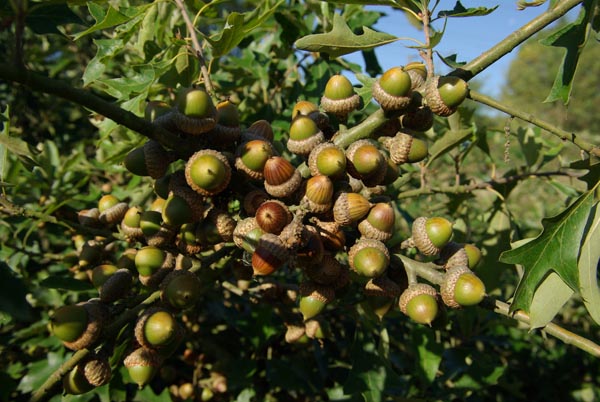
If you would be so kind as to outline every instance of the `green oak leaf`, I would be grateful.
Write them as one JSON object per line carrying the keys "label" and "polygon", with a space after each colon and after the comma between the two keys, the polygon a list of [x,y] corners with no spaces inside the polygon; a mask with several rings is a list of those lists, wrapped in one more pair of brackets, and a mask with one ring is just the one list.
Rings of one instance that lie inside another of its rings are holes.
{"label": "green oak leaf", "polygon": [[540,328],[546,326],[562,308],[575,292],[555,273],[551,271],[538,287],[534,294],[529,313],[530,317],[530,325],[531,329]]}
{"label": "green oak leaf", "polygon": [[370,49],[396,41],[400,39],[392,35],[375,31],[367,27],[363,27],[363,33],[357,36],[349,27],[342,16],[336,13],[333,19],[333,27],[331,31],[323,34],[313,34],[302,37],[295,42],[295,46],[299,49],[314,52],[326,53],[331,57],[339,57],[357,51]]}
{"label": "green oak leaf", "polygon": [[572,289],[577,291],[579,287],[579,276],[577,264],[581,242],[584,236],[591,210],[595,203],[595,188],[580,196],[574,203],[559,215],[543,220],[543,230],[541,234],[531,241],[501,254],[500,261],[509,264],[519,264],[523,266],[524,274],[517,287],[511,307],[511,311],[522,310],[529,312],[535,292],[551,271],[556,273]]}
{"label": "green oak leaf", "polygon": [[600,289],[598,285],[597,273],[598,263],[600,260],[600,249],[597,244],[600,244],[600,208],[596,205],[593,214],[593,219],[584,242],[582,246],[578,262],[579,280],[579,291],[583,300],[584,304],[592,318],[598,324],[600,324]]}
{"label": "green oak leaf", "polygon": [[453,10],[443,10],[438,13],[438,18],[447,17],[463,17],[480,16],[484,16],[489,14],[496,10],[498,6],[490,8],[482,7],[465,8],[458,0],[455,5]]}
{"label": "green oak leaf", "polygon": [[593,12],[592,7],[595,1],[591,0],[585,0],[582,7],[579,15],[575,21],[564,26],[540,42],[544,45],[558,47],[564,47],[566,51],[552,87],[549,94],[543,102],[552,102],[560,99],[566,106],[569,102],[572,85],[578,62],[580,55],[589,36],[589,31],[588,27]]}

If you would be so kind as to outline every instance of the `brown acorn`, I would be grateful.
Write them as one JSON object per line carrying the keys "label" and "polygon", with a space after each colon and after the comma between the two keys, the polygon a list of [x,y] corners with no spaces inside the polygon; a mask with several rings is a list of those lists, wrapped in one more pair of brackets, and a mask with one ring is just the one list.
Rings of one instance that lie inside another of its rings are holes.
{"label": "brown acorn", "polygon": [[278,200],[268,200],[261,204],[258,208],[256,212],[255,218],[258,225],[264,232],[271,233],[279,235],[285,226],[289,224],[292,220],[293,216],[288,207],[282,202]]}
{"label": "brown acorn", "polygon": [[336,178],[343,176],[346,171],[347,160],[343,149],[330,142],[325,142],[315,147],[309,154],[308,165],[312,176],[321,175]]}
{"label": "brown acorn", "polygon": [[273,130],[271,125],[268,121],[264,120],[258,120],[252,124],[249,128],[242,133],[243,140],[249,140],[258,139],[265,140],[271,143],[273,142],[274,136]]}
{"label": "brown acorn", "polygon": [[351,83],[344,75],[334,75],[327,82],[324,93],[321,99],[321,107],[327,112],[335,115],[344,120],[350,112],[357,109],[360,105],[360,97],[355,93]]}
{"label": "brown acorn", "polygon": [[346,240],[345,234],[338,223],[334,221],[321,221],[318,219],[313,217],[311,220],[316,228],[319,235],[320,236],[324,246],[327,250],[336,251],[342,250],[345,246]]}
{"label": "brown acorn", "polygon": [[278,198],[284,198],[292,195],[299,189],[302,182],[302,178],[300,173],[290,162],[283,158],[278,156],[273,156],[266,161],[263,171],[265,180],[264,182],[265,190],[272,196]]}
{"label": "brown acorn", "polygon": [[333,187],[333,183],[329,177],[322,175],[318,175],[310,178],[306,181],[305,195],[304,195],[303,200],[306,204],[309,210],[314,213],[324,213],[330,211],[333,203],[332,201],[334,189]]}
{"label": "brown acorn", "polygon": [[309,116],[299,116],[291,122],[289,137],[287,143],[287,147],[290,152],[307,157],[316,146],[325,141],[324,135],[315,122]]}
{"label": "brown acorn", "polygon": [[333,213],[335,222],[343,226],[350,225],[366,216],[371,207],[371,203],[363,196],[357,193],[352,193],[342,192],[337,198],[333,207]]}
{"label": "brown acorn", "polygon": [[416,283],[409,286],[400,296],[399,303],[400,310],[407,315],[413,320],[418,323],[426,325],[430,325],[437,315],[438,311],[437,300],[437,292],[432,286],[421,283]]}
{"label": "brown acorn", "polygon": [[256,180],[260,180],[264,179],[263,171],[265,164],[269,158],[273,156],[275,152],[271,143],[264,139],[254,139],[241,144],[236,151],[235,167],[249,178]]}
{"label": "brown acorn", "polygon": [[225,189],[229,183],[231,176],[231,168],[225,155],[219,152],[208,149],[197,151],[187,162],[185,168],[185,175],[188,185],[199,194],[206,196],[216,195]]}
{"label": "brown acorn", "polygon": [[288,257],[288,251],[279,237],[270,233],[264,233],[260,238],[252,256],[252,265],[255,275],[270,275],[282,266],[286,261]]}
{"label": "brown acorn", "polygon": [[376,203],[370,210],[366,218],[359,223],[358,228],[361,234],[366,238],[378,240],[384,242],[388,240],[392,237],[395,223],[395,213],[393,207],[388,203]]}
{"label": "brown acorn", "polygon": [[389,265],[390,257],[389,251],[383,243],[377,240],[361,238],[352,246],[348,252],[348,261],[352,270],[363,276],[370,278],[381,276],[386,270]]}

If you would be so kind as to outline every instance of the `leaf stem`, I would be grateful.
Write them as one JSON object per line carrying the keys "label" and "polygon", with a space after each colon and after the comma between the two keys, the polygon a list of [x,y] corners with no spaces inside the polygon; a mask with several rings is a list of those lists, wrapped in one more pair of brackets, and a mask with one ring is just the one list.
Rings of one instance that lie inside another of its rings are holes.
{"label": "leaf stem", "polygon": [[503,112],[511,116],[533,124],[547,131],[564,141],[570,141],[581,149],[596,157],[600,157],[600,148],[596,145],[587,142],[582,139],[576,134],[559,128],[530,114],[496,101],[490,97],[474,91],[470,91],[469,98],[477,102]]}
{"label": "leaf stem", "polygon": [[468,81],[494,63],[509,53],[520,44],[551,23],[563,16],[570,10],[580,4],[583,0],[564,0],[557,3],[555,7],[543,13],[512,33],[504,39],[465,65],[449,73]]}
{"label": "leaf stem", "polygon": [[199,61],[200,65],[201,73],[204,83],[206,90],[211,97],[214,97],[214,90],[206,64],[204,56],[202,47],[198,39],[195,28],[192,22],[185,6],[182,0],[175,0],[176,4],[180,11],[184,20],[190,35],[192,41],[192,45],[196,56]]}

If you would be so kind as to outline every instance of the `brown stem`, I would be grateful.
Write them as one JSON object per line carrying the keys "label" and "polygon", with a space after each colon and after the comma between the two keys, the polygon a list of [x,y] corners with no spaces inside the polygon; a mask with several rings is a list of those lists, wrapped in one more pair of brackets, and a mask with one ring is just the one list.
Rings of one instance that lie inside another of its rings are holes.
{"label": "brown stem", "polygon": [[200,65],[201,73],[204,83],[206,90],[210,96],[214,96],[214,90],[206,64],[202,48],[198,39],[195,28],[191,20],[184,3],[183,4],[183,0],[175,0],[176,4],[180,11],[184,20],[192,41],[192,45],[196,56],[199,61]]}
{"label": "brown stem", "polygon": [[528,113],[501,103],[487,96],[475,91],[470,91],[469,98],[477,102],[488,106],[512,116],[533,124],[545,130],[564,141],[570,141],[581,149],[597,157],[600,157],[600,148],[596,145],[587,142],[582,139],[575,133],[566,131],[555,126]]}
{"label": "brown stem", "polygon": [[477,57],[465,65],[455,70],[450,74],[461,78],[468,81],[494,63],[509,53],[520,44],[544,28],[564,15],[583,1],[581,0],[563,0],[556,3],[556,6],[543,13],[512,33],[494,46]]}
{"label": "brown stem", "polygon": [[421,50],[420,53],[421,56],[424,60],[427,67],[427,77],[431,79],[434,75],[433,50],[431,47],[431,30],[430,32],[431,13],[426,3],[422,10],[421,17],[423,27],[423,31],[425,39],[425,50]]}

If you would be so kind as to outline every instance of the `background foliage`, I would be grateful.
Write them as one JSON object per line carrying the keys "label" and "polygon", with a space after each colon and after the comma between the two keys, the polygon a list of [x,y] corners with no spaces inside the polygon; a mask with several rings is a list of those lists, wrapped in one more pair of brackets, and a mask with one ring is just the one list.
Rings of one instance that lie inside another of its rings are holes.
{"label": "background foliage", "polygon": [[[268,298],[254,282],[250,292],[236,293],[223,284],[237,283],[231,262],[202,268],[203,292],[197,308],[183,314],[189,334],[177,352],[168,360],[152,385],[138,391],[119,362],[120,348],[115,351],[112,383],[80,396],[53,395],[51,401],[159,401],[177,400],[181,384],[193,383],[197,401],[210,389],[214,400],[248,401],[517,400],[563,400],[592,401],[600,399],[600,368],[597,357],[486,309],[450,311],[430,328],[412,323],[395,308],[380,323],[371,306],[351,290],[319,319],[328,330],[325,339],[289,344],[284,340],[286,322],[280,312],[292,309],[295,302]],[[597,171],[594,158],[567,141],[561,141],[540,128],[484,112],[476,102],[466,101],[457,114],[437,121],[426,135],[430,143],[430,158],[423,164],[403,167],[402,176],[391,189],[407,222],[400,237],[409,237],[408,226],[416,216],[443,215],[455,221],[455,240],[479,244],[485,256],[477,271],[491,296],[514,301],[531,316],[534,327],[544,327],[549,320],[590,340],[598,339],[598,307],[584,302],[597,292],[596,258],[583,267],[580,257],[597,235]],[[2,126],[0,146],[0,340],[0,400],[27,400],[70,355],[56,338],[48,335],[48,316],[55,308],[97,296],[97,291],[87,282],[73,278],[77,259],[77,211],[94,206],[102,195],[110,192],[131,205],[146,205],[154,199],[151,180],[131,175],[121,164],[126,153],[146,140],[143,136],[97,113],[28,85],[19,85],[0,67]],[[378,108],[369,101],[368,88],[381,70],[371,48],[393,38],[370,30],[381,14],[364,8],[363,2],[331,3],[308,0],[268,1],[186,1],[201,39],[216,94],[237,103],[244,126],[262,118],[272,122],[277,140],[285,140],[293,106],[299,99],[318,103],[328,78],[335,73],[356,74],[366,107],[349,119],[351,126]],[[171,101],[177,88],[197,82],[202,66],[190,46],[187,28],[173,1],[13,1],[0,3],[0,50],[8,63],[19,66],[84,89],[141,117],[147,99]],[[594,144],[598,130],[597,100],[599,47],[593,32],[582,51],[568,107],[559,102],[542,103],[550,91],[565,51],[531,42],[522,45],[509,73],[501,101],[517,110],[525,110]],[[465,8],[459,3],[439,5],[432,28],[430,48],[443,38],[443,18],[484,15],[493,8]],[[597,27],[597,2],[583,1],[583,17],[553,30]],[[427,1],[373,1],[391,6],[401,23]],[[322,35],[333,29],[364,36],[365,42],[332,52],[342,38]],[[347,50],[364,52],[366,70],[339,57]],[[542,236],[508,253],[517,241],[538,236]],[[547,271],[560,275],[556,285],[547,284]],[[565,305],[555,297],[557,289],[567,293]],[[309,43],[308,52],[298,50],[300,37]],[[282,285],[298,278],[278,277]],[[538,249],[549,244],[550,256]],[[84,232],[86,239],[103,233]],[[576,34],[568,45],[576,44],[580,38]]]}

